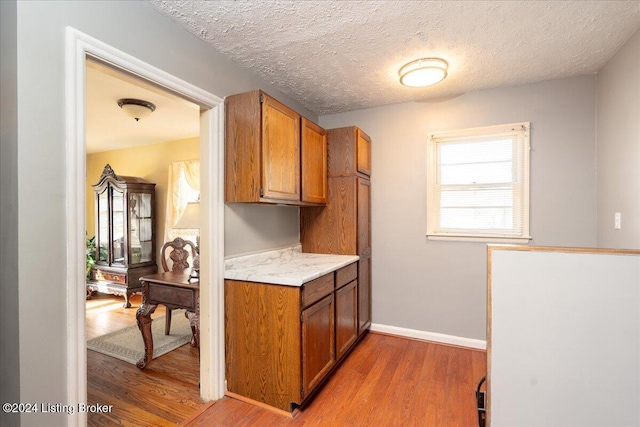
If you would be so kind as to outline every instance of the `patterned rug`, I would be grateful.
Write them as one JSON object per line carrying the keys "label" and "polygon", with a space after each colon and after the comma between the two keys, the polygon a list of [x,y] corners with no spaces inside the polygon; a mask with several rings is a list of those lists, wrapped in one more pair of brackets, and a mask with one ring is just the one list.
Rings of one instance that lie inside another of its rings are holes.
{"label": "patterned rug", "polygon": [[[134,364],[144,355],[144,345],[141,333],[136,324],[125,328],[87,341],[87,348],[124,361]],[[171,331],[170,335],[164,335],[165,316],[152,317],[152,331],[154,346],[154,350],[153,357],[154,359],[175,349],[189,342],[191,337],[191,330],[188,319],[185,318],[184,310],[174,310],[172,316]]]}

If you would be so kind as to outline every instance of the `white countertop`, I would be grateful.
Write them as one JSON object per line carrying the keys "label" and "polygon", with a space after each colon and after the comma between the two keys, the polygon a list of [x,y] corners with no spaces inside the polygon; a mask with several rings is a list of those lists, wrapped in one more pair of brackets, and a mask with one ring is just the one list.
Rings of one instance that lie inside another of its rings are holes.
{"label": "white countertop", "polygon": [[360,257],[353,255],[342,255],[302,253],[301,246],[297,245],[291,247],[232,258],[225,260],[225,279],[295,286],[300,286],[305,283],[357,261]]}

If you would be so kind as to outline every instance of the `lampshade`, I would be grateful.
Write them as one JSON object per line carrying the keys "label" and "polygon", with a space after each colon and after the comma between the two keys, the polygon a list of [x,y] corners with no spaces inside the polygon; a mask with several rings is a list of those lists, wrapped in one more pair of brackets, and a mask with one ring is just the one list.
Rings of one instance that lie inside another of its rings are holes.
{"label": "lampshade", "polygon": [[175,224],[173,228],[180,229],[200,229],[200,219],[199,202],[189,202],[183,214],[177,223]]}
{"label": "lampshade", "polygon": [[403,66],[399,71],[400,81],[403,85],[410,87],[423,87],[432,85],[441,81],[447,76],[448,63],[442,59],[436,58],[423,58],[409,63]]}
{"label": "lampshade", "polygon": [[127,98],[118,100],[117,103],[128,116],[138,121],[150,115],[155,109],[155,105],[147,101],[137,99]]}

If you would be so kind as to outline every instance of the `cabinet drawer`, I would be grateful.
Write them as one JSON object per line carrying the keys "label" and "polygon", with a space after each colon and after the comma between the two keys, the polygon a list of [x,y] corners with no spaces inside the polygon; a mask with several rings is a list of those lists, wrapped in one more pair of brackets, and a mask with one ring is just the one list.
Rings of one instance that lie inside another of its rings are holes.
{"label": "cabinet drawer", "polygon": [[302,291],[302,304],[303,308],[308,306],[319,300],[332,292],[334,288],[334,282],[333,273],[329,273],[319,278],[304,284]]}
{"label": "cabinet drawer", "polygon": [[357,277],[357,262],[353,263],[336,271],[336,288],[340,288],[342,286],[356,279]]}
{"label": "cabinet drawer", "polygon": [[156,304],[169,303],[178,305],[185,308],[195,309],[195,293],[191,290],[150,283],[148,290],[148,298],[151,304]]}
{"label": "cabinet drawer", "polygon": [[99,281],[108,281],[115,282],[121,284],[125,284],[127,283],[125,275],[116,273],[108,272],[97,269],[95,271],[95,279]]}

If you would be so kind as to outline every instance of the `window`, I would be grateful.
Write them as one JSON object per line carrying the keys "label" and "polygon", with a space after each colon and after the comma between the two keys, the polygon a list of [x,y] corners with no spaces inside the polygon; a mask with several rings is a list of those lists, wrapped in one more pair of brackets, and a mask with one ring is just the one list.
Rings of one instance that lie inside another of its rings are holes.
{"label": "window", "polygon": [[177,237],[181,237],[196,243],[199,230],[177,229],[173,229],[174,225],[178,222],[185,210],[188,203],[197,201],[199,200],[200,178],[199,160],[172,162],[169,167],[168,180],[165,225],[165,231],[164,242],[170,241]]}
{"label": "window", "polygon": [[428,143],[427,235],[429,239],[442,240],[492,241],[514,243],[526,243],[529,239],[529,122],[494,126],[431,134]]}

